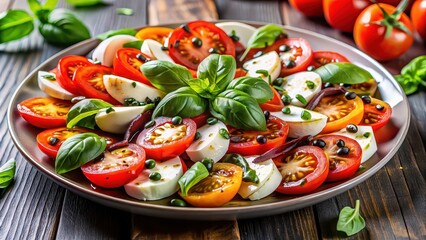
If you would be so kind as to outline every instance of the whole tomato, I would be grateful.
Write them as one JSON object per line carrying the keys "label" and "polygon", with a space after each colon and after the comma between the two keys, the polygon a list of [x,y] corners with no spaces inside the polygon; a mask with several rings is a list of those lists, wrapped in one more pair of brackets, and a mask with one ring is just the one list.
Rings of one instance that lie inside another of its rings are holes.
{"label": "whole tomato", "polygon": [[322,16],[324,15],[323,11],[323,7],[322,0],[289,0],[290,5],[302,13],[306,16],[311,17]]}
{"label": "whole tomato", "polygon": [[416,30],[422,38],[424,40],[426,40],[426,1],[424,0],[417,0],[413,5],[411,9],[411,18],[414,26]]}
{"label": "whole tomato", "polygon": [[352,32],[353,30],[355,21],[360,13],[368,6],[372,3],[368,0],[323,0],[323,8],[324,14],[326,21],[334,28],[346,32]]}
{"label": "whole tomato", "polygon": [[[375,4],[366,8],[358,17],[355,23],[354,30],[354,39],[357,46],[372,57],[379,61],[387,61],[399,57],[409,49],[413,42],[412,31],[413,33],[413,26],[410,20],[406,14],[402,12],[403,8],[402,6],[395,8],[394,6],[386,4]],[[389,14],[385,18],[382,11],[382,10]]]}

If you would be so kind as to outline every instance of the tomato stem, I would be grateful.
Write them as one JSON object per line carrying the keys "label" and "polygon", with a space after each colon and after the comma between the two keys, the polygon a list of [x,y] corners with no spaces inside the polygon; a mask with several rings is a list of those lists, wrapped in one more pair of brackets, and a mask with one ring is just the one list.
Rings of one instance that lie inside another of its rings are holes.
{"label": "tomato stem", "polygon": [[385,38],[389,37],[391,35],[393,28],[399,29],[400,30],[410,35],[412,34],[410,30],[401,22],[399,20],[403,12],[408,5],[408,0],[402,0],[398,5],[396,9],[392,14],[388,14],[381,6],[381,5],[374,0],[372,0],[373,4],[374,2],[383,14],[383,20],[376,21],[370,22],[370,24],[374,24],[386,27]]}

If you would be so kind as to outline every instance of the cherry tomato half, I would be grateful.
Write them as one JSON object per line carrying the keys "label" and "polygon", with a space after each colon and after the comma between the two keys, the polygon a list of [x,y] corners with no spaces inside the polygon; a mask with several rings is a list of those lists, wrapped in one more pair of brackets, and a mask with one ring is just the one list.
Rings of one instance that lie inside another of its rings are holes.
{"label": "cherry tomato half", "polygon": [[[289,128],[288,124],[279,118],[272,116],[270,116],[267,122],[267,130],[265,131],[244,130],[229,128],[230,144],[228,149],[228,153],[236,153],[247,156],[254,155],[260,155],[273,148],[282,145],[286,140],[288,134]],[[264,140],[266,142],[261,142]]]}
{"label": "cherry tomato half", "polygon": [[191,69],[196,70],[201,61],[212,53],[226,54],[235,57],[235,46],[230,37],[221,29],[217,27],[214,23],[198,20],[183,25],[175,29],[171,34],[169,40],[169,53],[171,57],[175,62]]}
{"label": "cherry tomato half", "polygon": [[34,126],[41,128],[50,128],[61,127],[66,125],[66,116],[73,104],[69,101],[63,100],[47,97],[36,97],[34,98],[26,99],[17,105],[18,112],[27,122]]}
{"label": "cherry tomato half", "polygon": [[146,158],[144,149],[137,145],[130,143],[127,147],[119,148],[112,151],[105,151],[101,160],[93,160],[80,167],[84,175],[95,185],[106,188],[116,188],[124,185],[136,178],[143,169],[144,167]]}
{"label": "cherry tomato half", "polygon": [[161,161],[166,160],[181,155],[189,146],[193,141],[196,131],[196,123],[192,120],[188,118],[184,118],[181,124],[177,125],[173,124],[171,118],[165,117],[162,117],[155,119],[155,125],[142,131],[138,137],[136,143],[144,148],[148,158],[152,158]]}
{"label": "cherry tomato half", "polygon": [[161,43],[163,46],[165,42],[169,35],[173,30],[172,28],[160,27],[147,27],[142,29],[134,36],[137,38],[143,40],[147,39],[151,39]]}
{"label": "cherry tomato half", "polygon": [[411,9],[411,19],[416,30],[419,34],[423,40],[426,40],[426,1],[422,0],[419,0],[415,1]]}
{"label": "cherry tomato half", "polygon": [[339,53],[330,51],[315,51],[317,52],[313,52],[313,59],[311,63],[309,64],[317,68],[318,68],[326,64],[336,62],[349,62],[349,60],[345,57]]}
{"label": "cherry tomato half", "polygon": [[179,193],[184,200],[193,206],[200,207],[218,207],[223,205],[228,202],[237,194],[242,182],[242,169],[238,166],[233,164],[227,163],[215,163],[209,176],[200,181],[189,190],[188,195],[183,196],[179,190]]}
{"label": "cherry tomato half", "polygon": [[93,64],[86,58],[81,56],[77,56],[69,55],[71,56],[66,56],[60,59],[58,63],[57,70],[57,78],[59,85],[60,85],[65,89],[70,92],[76,95],[79,95],[79,89],[73,81],[74,74],[77,69],[84,66],[89,66]]}
{"label": "cherry tomato half", "polygon": [[284,106],[283,101],[282,103],[281,97],[277,90],[271,86],[271,88],[274,94],[272,99],[265,103],[259,104],[262,110],[272,112],[281,111]]}
{"label": "cherry tomato half", "polygon": [[285,194],[305,194],[311,192],[316,189],[326,180],[329,170],[329,162],[324,152],[320,148],[313,146],[303,146],[295,149],[284,155],[273,159],[279,170],[283,178],[282,182],[276,190],[277,192]]}
{"label": "cherry tomato half", "polygon": [[388,122],[390,118],[392,113],[392,109],[389,104],[385,102],[378,99],[372,98],[371,99],[371,103],[365,103],[364,106],[364,113],[363,118],[360,124],[361,125],[366,125],[370,126],[374,129],[372,130],[377,130],[383,127]]}
{"label": "cherry tomato half", "polygon": [[322,0],[291,0],[289,1],[290,5],[302,13],[306,16],[311,17],[322,16],[324,15],[323,8]]}
{"label": "cherry tomato half", "polygon": [[120,76],[146,84],[152,86],[148,79],[146,78],[140,70],[141,65],[145,63],[150,58],[145,55],[139,50],[131,48],[123,48],[118,50],[113,62],[113,68],[116,75]]}

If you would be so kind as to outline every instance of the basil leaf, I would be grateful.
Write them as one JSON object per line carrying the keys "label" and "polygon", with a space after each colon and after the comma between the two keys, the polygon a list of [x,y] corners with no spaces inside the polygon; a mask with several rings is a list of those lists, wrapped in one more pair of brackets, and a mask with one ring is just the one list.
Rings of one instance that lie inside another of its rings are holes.
{"label": "basil leaf", "polygon": [[395,75],[394,77],[401,86],[405,94],[408,95],[415,93],[418,89],[419,82],[415,80],[415,79],[408,75]]}
{"label": "basil leaf", "polygon": [[11,183],[12,182],[15,175],[16,169],[16,161],[13,159],[8,160],[3,166],[0,167],[0,189],[3,189],[8,187]]}
{"label": "basil leaf", "polygon": [[42,9],[42,7],[41,3],[37,0],[29,0],[27,1],[29,6],[29,7],[31,11],[35,14],[41,9]]}
{"label": "basil leaf", "polygon": [[222,162],[227,163],[231,163],[236,165],[242,168],[243,170],[243,180],[244,182],[248,182],[259,183],[259,179],[257,175],[255,170],[251,169],[248,163],[244,157],[242,155],[238,154],[226,154],[222,160]]}
{"label": "basil leaf", "polygon": [[263,48],[272,45],[275,41],[280,35],[285,35],[285,30],[280,26],[272,24],[267,24],[257,29],[253,34],[248,41],[247,47],[245,51],[242,55],[240,59],[241,62],[245,57],[252,48]]}
{"label": "basil leaf", "polygon": [[260,78],[251,77],[249,76],[244,76],[246,77],[241,77],[234,80],[228,85],[227,89],[234,89],[239,90],[246,93],[255,99],[259,104],[262,103],[266,102],[272,99],[273,97],[273,92],[269,84],[265,81]]}
{"label": "basil leaf", "polygon": [[235,59],[231,56],[227,55],[211,54],[206,58],[199,64],[197,73],[197,77],[201,79],[208,79],[210,82],[209,86],[207,90],[209,92],[214,96],[222,92],[229,84],[233,79],[235,75],[236,67],[236,63]]}
{"label": "basil leaf", "polygon": [[68,46],[76,43],[90,38],[90,33],[88,29],[72,12],[65,9],[55,9],[48,15],[46,20],[40,19],[39,31],[46,41],[54,45],[63,46]]}
{"label": "basil leaf", "polygon": [[96,38],[97,38],[103,41],[104,40],[110,37],[118,35],[126,35],[135,36],[137,32],[135,29],[127,28],[123,28],[125,29],[112,30],[105,32],[96,36]]}
{"label": "basil leaf", "polygon": [[354,64],[345,62],[337,62],[335,63],[329,63],[320,67],[314,71],[319,74],[323,82],[337,83],[352,84],[357,84],[365,82],[374,78],[369,72],[362,68]]}
{"label": "basil leaf", "polygon": [[196,79],[190,79],[186,81],[186,82],[191,89],[195,91],[198,95],[204,98],[211,99],[215,98],[214,97],[214,96],[208,89],[210,85],[210,83],[209,79],[205,78],[205,79],[194,78]]}
{"label": "basil leaf", "polygon": [[160,60],[154,60],[146,63],[142,65],[140,69],[148,80],[158,89],[167,93],[174,91],[182,87],[187,86],[186,80],[192,79],[192,75],[190,71],[186,68],[180,65],[171,63],[171,62]]}
{"label": "basil leaf", "polygon": [[94,159],[103,153],[106,147],[107,143],[105,138],[101,137],[94,133],[83,133],[72,136],[63,142],[58,151],[55,163],[55,169],[57,173],[62,174],[73,170],[80,167],[86,163]]}
{"label": "basil leaf", "polygon": [[76,125],[79,126],[88,128],[93,129],[96,125],[95,116],[100,110],[106,108],[114,106],[109,103],[99,99],[85,99],[80,101],[73,106],[71,108],[67,115],[66,120],[67,124],[67,128],[71,128]]}
{"label": "basil leaf", "polygon": [[102,3],[102,0],[66,0],[66,2],[75,7],[85,7],[97,5]]}
{"label": "basil leaf", "polygon": [[239,129],[258,130],[266,131],[266,122],[265,117],[262,110],[259,106],[255,99],[249,95],[241,91],[233,89],[228,89],[230,90],[226,90],[217,96],[210,104],[210,110],[211,114],[220,120],[227,124]]}
{"label": "basil leaf", "polygon": [[192,167],[188,169],[185,173],[178,181],[179,184],[181,189],[182,195],[183,196],[187,196],[189,189],[205,178],[209,176],[209,173],[206,167],[200,162],[196,162]]}
{"label": "basil leaf", "polygon": [[133,15],[133,9],[127,8],[117,8],[116,10],[117,14],[122,15],[130,16]]}
{"label": "basil leaf", "polygon": [[134,48],[140,50],[142,46],[143,42],[143,40],[137,40],[139,41],[134,41],[123,44],[123,47],[126,48]]}
{"label": "basil leaf", "polygon": [[342,231],[344,232],[349,236],[353,235],[364,229],[366,225],[364,220],[359,211],[360,209],[360,201],[356,200],[355,210],[349,207],[345,207],[340,211],[339,218],[337,224],[337,229],[338,231]]}
{"label": "basil leaf", "polygon": [[411,94],[417,91],[419,83],[426,87],[426,55],[420,56],[410,61],[407,65],[403,67],[401,71],[401,75],[396,75],[395,78],[400,84],[407,95]]}
{"label": "basil leaf", "polygon": [[19,39],[30,34],[33,31],[34,27],[33,17],[29,15],[26,11],[22,10],[9,10],[0,14],[0,43],[3,43]]}
{"label": "basil leaf", "polygon": [[207,100],[202,98],[193,90],[189,87],[182,87],[177,90],[169,93],[159,102],[153,113],[153,118],[161,116],[166,116],[170,117],[179,116],[183,118],[188,117],[194,117],[201,114],[206,111],[207,105]]}
{"label": "basil leaf", "polygon": [[58,2],[58,0],[46,0],[43,6],[42,7],[43,9],[52,10],[55,8]]}

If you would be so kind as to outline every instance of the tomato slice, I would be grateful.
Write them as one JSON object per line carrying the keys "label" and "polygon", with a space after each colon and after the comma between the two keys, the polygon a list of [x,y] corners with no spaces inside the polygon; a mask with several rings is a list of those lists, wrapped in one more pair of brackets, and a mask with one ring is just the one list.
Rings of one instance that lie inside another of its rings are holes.
{"label": "tomato slice", "polygon": [[336,62],[349,62],[349,60],[345,57],[339,53],[330,51],[315,51],[317,52],[313,52],[313,59],[311,63],[308,65],[311,65],[315,67],[316,68],[318,68],[326,64]]}
{"label": "tomato slice", "polygon": [[375,93],[377,89],[378,85],[375,79],[371,79],[367,81],[362,83],[357,84],[353,84],[351,85],[347,88],[344,88],[348,91],[354,92],[358,95],[362,96],[363,95],[368,95],[373,96]]}
{"label": "tomato slice", "polygon": [[105,151],[102,158],[99,160],[93,160],[80,167],[84,175],[95,185],[106,188],[116,188],[124,185],[136,178],[143,169],[145,164],[146,155],[144,149],[137,145],[130,143],[127,147],[119,148],[112,151]]}
{"label": "tomato slice", "polygon": [[277,90],[271,86],[271,88],[274,94],[272,99],[265,103],[259,104],[262,110],[272,112],[281,111],[284,106],[283,101],[282,103],[281,97]]}
{"label": "tomato slice", "polygon": [[50,128],[61,127],[66,125],[66,116],[73,104],[69,101],[63,100],[47,97],[36,97],[34,98],[26,99],[17,105],[18,112],[27,122],[34,126],[41,128]]}
{"label": "tomato slice", "polygon": [[316,189],[326,180],[329,170],[329,163],[325,154],[320,148],[313,146],[303,146],[295,149],[284,155],[273,159],[283,177],[282,182],[276,191],[283,194],[305,194],[311,192]]}
{"label": "tomato slice", "polygon": [[108,102],[112,104],[119,105],[117,104],[121,104],[111,96],[106,90],[103,80],[103,76],[106,75],[113,74],[113,69],[105,66],[99,65],[90,65],[92,66],[81,67],[77,69],[74,75],[73,80],[76,85],[79,89],[80,93],[85,96],[91,98],[96,98],[101,99]]}
{"label": "tomato slice", "polygon": [[196,131],[196,123],[192,120],[188,118],[184,118],[181,124],[176,125],[172,123],[172,119],[167,117],[162,117],[155,119],[155,125],[141,132],[136,141],[136,143],[144,148],[148,158],[152,158],[156,160],[162,161],[181,155],[189,146],[193,141]]}
{"label": "tomato slice", "polygon": [[231,39],[223,30],[219,28],[213,23],[200,20],[197,20],[183,25],[175,29],[171,34],[169,40],[169,53],[172,59],[177,63],[185,66],[196,71],[200,62],[213,52],[235,56],[235,46]]}
{"label": "tomato slice", "polygon": [[207,111],[197,116],[191,118],[196,124],[197,128],[199,128],[206,124],[208,118],[211,117],[211,114]]}
{"label": "tomato slice", "polygon": [[81,67],[86,66],[92,65],[92,64],[87,58],[80,56],[76,56],[72,55],[70,56],[66,56],[59,60],[57,68],[57,78],[59,85],[60,85],[65,89],[70,92],[76,95],[79,95],[79,89],[73,81],[73,78],[76,70]]}
{"label": "tomato slice", "polygon": [[114,73],[117,75],[146,84],[152,86],[148,79],[146,78],[140,70],[141,65],[148,61],[149,61],[149,57],[143,54],[140,50],[131,48],[123,48],[118,50],[115,59],[114,57],[113,65]]}
{"label": "tomato slice", "polygon": [[247,75],[247,71],[241,68],[237,68],[235,74],[234,79],[245,76]]}
{"label": "tomato slice", "polygon": [[352,100],[347,99],[343,93],[338,95],[330,96],[322,98],[319,104],[315,107],[314,111],[324,114],[328,117],[326,126],[322,131],[322,133],[328,133],[332,132],[337,131],[346,127],[349,123],[356,124],[361,122],[364,110],[364,105],[362,100],[358,96]]}
{"label": "tomato slice", "polygon": [[173,30],[172,28],[160,27],[146,27],[137,32],[138,33],[134,36],[137,38],[143,40],[147,39],[151,39],[161,43],[163,46],[165,42],[169,35]]}
{"label": "tomato slice", "polygon": [[329,161],[329,172],[326,181],[331,182],[343,180],[349,178],[356,173],[361,163],[362,155],[362,150],[360,146],[356,140],[344,136],[338,135],[334,135],[324,135],[315,139],[320,139],[325,142],[325,146],[323,149]]}
{"label": "tomato slice", "polygon": [[[281,71],[280,75],[281,77],[289,75],[297,72],[306,70],[311,62],[313,57],[311,47],[308,41],[302,38],[285,38],[277,40],[273,45],[266,48],[265,52],[276,51],[279,55],[281,59]],[[281,50],[285,49],[285,51]]]}
{"label": "tomato slice", "polygon": [[209,176],[205,178],[191,188],[188,193],[187,196],[183,196],[179,190],[179,193],[184,200],[193,206],[200,207],[218,207],[223,205],[228,202],[237,194],[242,182],[242,169],[238,166],[228,163],[215,163]]}
{"label": "tomato slice", "polygon": [[[267,122],[267,130],[265,131],[244,130],[236,129],[229,129],[230,140],[230,144],[228,149],[228,153],[236,153],[247,156],[254,155],[260,155],[273,148],[284,144],[288,134],[289,128],[288,124],[279,118],[272,116],[270,116]],[[261,144],[256,138],[263,138],[260,136],[263,136],[266,142]]]}
{"label": "tomato slice", "polygon": [[389,104],[385,102],[375,98],[371,98],[371,103],[364,103],[364,113],[363,118],[360,124],[361,125],[367,126],[371,126],[373,130],[377,130],[381,128],[386,125],[390,118],[392,113],[392,109]]}

